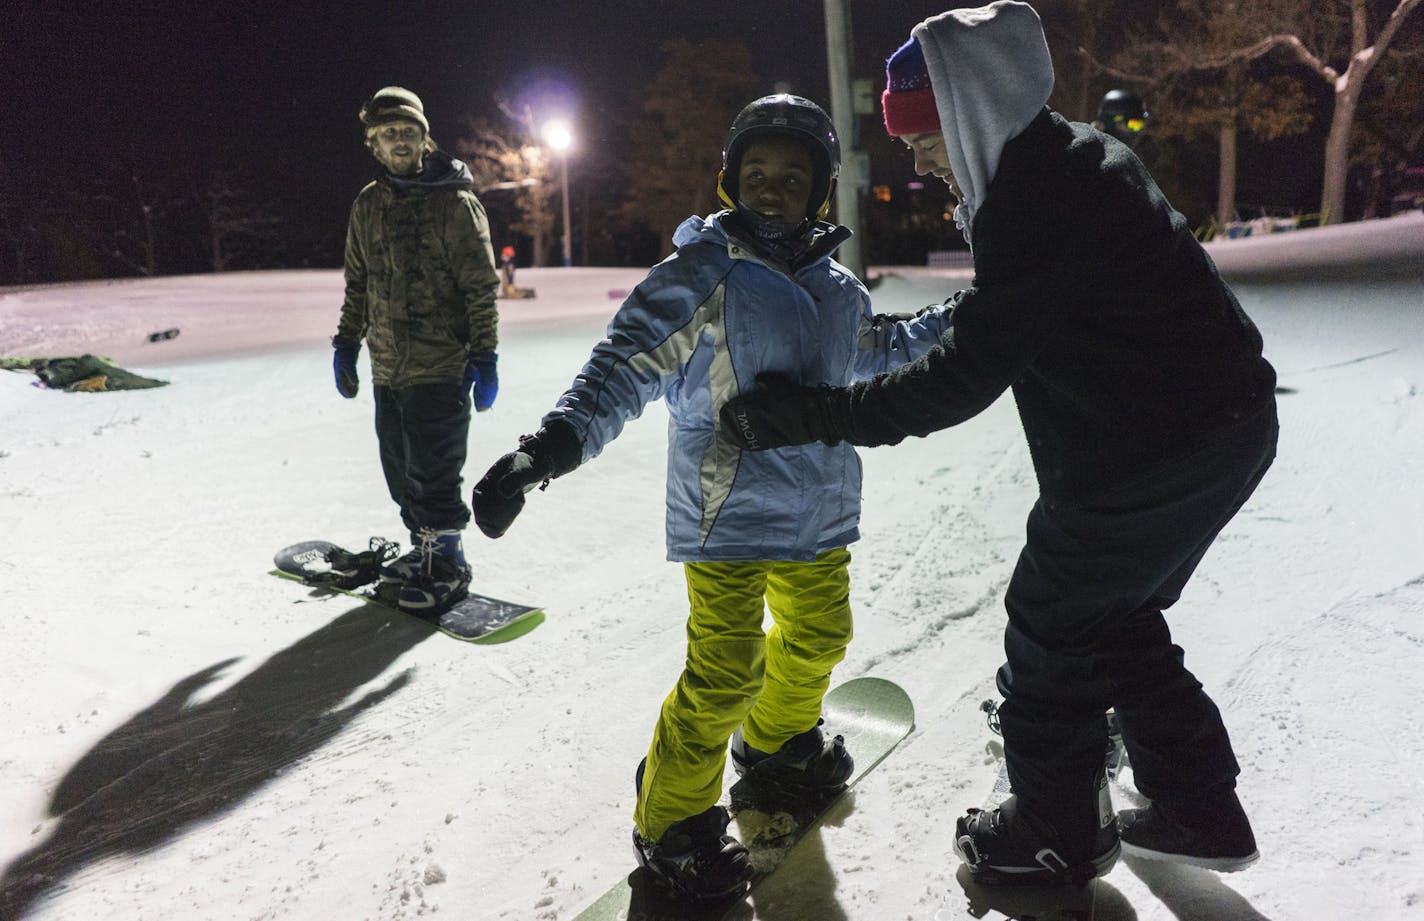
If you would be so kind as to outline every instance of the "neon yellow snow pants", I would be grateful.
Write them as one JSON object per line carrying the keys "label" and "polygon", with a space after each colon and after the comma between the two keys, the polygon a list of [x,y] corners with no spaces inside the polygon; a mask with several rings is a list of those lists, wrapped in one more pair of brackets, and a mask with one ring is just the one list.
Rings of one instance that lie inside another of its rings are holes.
{"label": "neon yellow snow pants", "polygon": [[[814,562],[761,561],[684,563],[690,603],[685,668],[672,692],[664,701],[649,751],[634,817],[639,834],[656,841],[673,822],[702,813],[720,798],[728,741],[740,724],[746,743],[763,751],[777,751],[788,739],[816,725],[833,668],[843,659],[852,635],[847,549],[839,548],[821,553]],[[770,610],[774,626],[763,632],[764,611]]]}

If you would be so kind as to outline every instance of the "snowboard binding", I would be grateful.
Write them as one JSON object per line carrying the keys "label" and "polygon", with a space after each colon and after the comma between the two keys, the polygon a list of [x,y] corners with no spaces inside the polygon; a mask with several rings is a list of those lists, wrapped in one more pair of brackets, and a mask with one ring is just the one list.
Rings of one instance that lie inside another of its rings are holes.
{"label": "snowboard binding", "polygon": [[399,554],[399,545],[380,537],[372,537],[366,550],[355,552],[336,547],[324,552],[323,559],[329,568],[323,572],[314,572],[307,575],[304,580],[313,585],[327,585],[344,590],[349,590],[377,581],[381,565]]}

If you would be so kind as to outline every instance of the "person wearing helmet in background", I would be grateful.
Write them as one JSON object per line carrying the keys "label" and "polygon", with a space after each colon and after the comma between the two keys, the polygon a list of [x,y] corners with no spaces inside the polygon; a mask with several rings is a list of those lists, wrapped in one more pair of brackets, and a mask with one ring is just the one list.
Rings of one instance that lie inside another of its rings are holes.
{"label": "person wearing helmet in background", "polygon": [[[1235,789],[1240,767],[1219,709],[1184,662],[1163,612],[1175,603],[1217,536],[1250,497],[1274,460],[1278,435],[1274,369],[1262,355],[1262,337],[1188,226],[1127,147],[1046,107],[1055,76],[1041,21],[1031,5],[1002,0],[981,8],[956,8],[920,23],[887,63],[884,125],[912,151],[917,172],[942,178],[959,201],[954,217],[972,247],[975,274],[971,286],[957,293],[943,347],[896,371],[847,387],[775,386],[727,403],[723,431],[764,448],[805,443],[887,445],[963,423],[1012,390],[1040,491],[1027,519],[1024,546],[1006,590],[1005,663],[997,672],[1006,770],[1014,793],[995,809],[972,809],[957,819],[953,846],[977,881],[1039,885],[1074,883],[1108,872],[1121,853],[1227,871],[1244,869],[1259,857],[1251,824]],[[1151,804],[1113,815],[1103,770],[1109,707],[1116,711],[1137,788]]]}
{"label": "person wearing helmet in background", "polygon": [[[652,269],[621,306],[587,363],[536,432],[495,463],[476,486],[472,501],[476,522],[492,538],[503,534],[523,506],[525,492],[596,457],[651,400],[665,399],[670,417],[666,493],[667,558],[683,563],[690,599],[685,670],[663,705],[646,758],[638,767],[634,841],[638,860],[679,895],[707,900],[743,891],[751,869],[746,849],[727,834],[728,814],[718,803],[729,743],[737,772],[815,797],[844,787],[853,765],[839,737],[826,738],[819,726],[821,700],[852,636],[847,545],[858,538],[862,468],[851,447],[818,445],[752,454],[719,437],[719,407],[764,374],[781,374],[808,386],[844,384],[911,360],[932,348],[945,328],[942,308],[929,308],[914,317],[875,317],[863,283],[830,256],[851,231],[824,221],[840,166],[839,143],[826,112],[806,98],[780,93],[754,100],[735,117],[725,144],[717,194],[727,210],[686,220],[674,233],[675,253]],[[775,626],[762,632],[767,607]]]}
{"label": "person wearing helmet in background", "polygon": [[1101,100],[1096,118],[1092,123],[1093,127],[1115,138],[1131,148],[1135,148],[1142,135],[1149,117],[1141,97],[1127,90],[1114,89],[1107,92]]}
{"label": "person wearing helmet in background", "polygon": [[[394,85],[377,91],[360,110],[366,145],[383,169],[358,195],[350,212],[344,260],[345,295],[332,345],[336,390],[347,400],[358,396],[357,360],[363,339],[369,347],[380,460],[388,490],[411,537],[412,549],[400,557],[379,561],[379,592],[407,611],[435,616],[466,596],[471,575],[462,544],[462,531],[471,517],[460,488],[473,406],[478,412],[491,408],[497,393],[497,294],[499,286],[485,210],[475,194],[467,165],[440,150],[431,138],[423,104],[415,93]],[[332,560],[334,571],[356,578],[363,578],[364,554]]]}

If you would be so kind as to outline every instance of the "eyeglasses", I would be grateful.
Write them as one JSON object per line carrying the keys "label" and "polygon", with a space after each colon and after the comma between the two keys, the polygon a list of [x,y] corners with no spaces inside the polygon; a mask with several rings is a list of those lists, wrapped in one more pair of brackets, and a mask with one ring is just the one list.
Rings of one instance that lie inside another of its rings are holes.
{"label": "eyeglasses", "polygon": [[392,124],[379,129],[379,136],[388,141],[416,141],[424,134],[419,126],[411,124],[397,125]]}

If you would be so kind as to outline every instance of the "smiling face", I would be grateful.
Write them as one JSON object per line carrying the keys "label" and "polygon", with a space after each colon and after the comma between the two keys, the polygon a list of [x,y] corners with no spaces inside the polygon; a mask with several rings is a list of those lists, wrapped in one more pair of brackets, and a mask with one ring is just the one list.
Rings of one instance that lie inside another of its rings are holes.
{"label": "smiling face", "polygon": [[374,128],[370,141],[373,153],[378,161],[392,174],[402,176],[413,175],[420,170],[425,149],[425,133],[419,125],[406,121],[397,121]]}
{"label": "smiling face", "polygon": [[943,180],[957,199],[962,200],[963,196],[952,172],[948,156],[946,143],[942,133],[933,132],[900,136],[901,141],[914,153],[914,164],[917,175],[933,175]]}
{"label": "smiling face", "polygon": [[784,135],[770,134],[751,140],[741,158],[738,173],[737,196],[742,203],[762,217],[787,223],[796,223],[806,218],[814,180],[815,158],[803,143]]}

